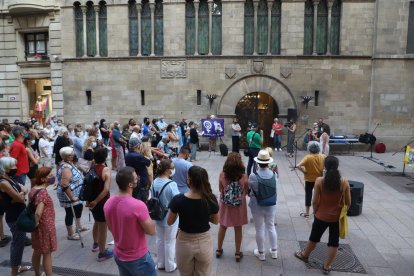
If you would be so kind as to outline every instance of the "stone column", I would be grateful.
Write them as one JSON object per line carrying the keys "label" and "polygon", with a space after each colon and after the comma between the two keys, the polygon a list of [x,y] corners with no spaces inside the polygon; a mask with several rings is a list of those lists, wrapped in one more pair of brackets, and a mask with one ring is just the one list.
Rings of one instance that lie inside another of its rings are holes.
{"label": "stone column", "polygon": [[328,26],[327,43],[327,53],[325,54],[330,55],[331,53],[331,44],[330,46],[331,38],[331,22],[332,10],[333,2],[334,1],[330,0],[328,2]]}
{"label": "stone column", "polygon": [[154,49],[154,43],[155,38],[154,29],[155,29],[154,25],[155,19],[154,21],[155,4],[153,1],[150,3],[151,17],[151,52],[150,56],[155,56]]}
{"label": "stone column", "polygon": [[87,38],[86,31],[87,33],[86,24],[86,14],[87,8],[86,6],[82,6],[81,9],[82,9],[83,19],[83,34],[84,54],[83,56],[84,58],[87,57]]}
{"label": "stone column", "polygon": [[137,12],[138,30],[138,51],[137,56],[141,56],[141,8],[142,8],[140,3],[137,2],[136,5]]}
{"label": "stone column", "polygon": [[317,55],[316,48],[316,38],[317,26],[317,22],[318,8],[319,0],[314,0],[313,4],[314,6],[314,15],[313,38],[313,55]]}
{"label": "stone column", "polygon": [[213,5],[213,1],[211,0],[208,1],[209,9],[209,50],[208,55],[212,55],[212,17]]}
{"label": "stone column", "polygon": [[100,9],[99,5],[95,5],[94,8],[96,14],[95,14],[96,32],[96,53],[95,57],[99,57],[100,56],[99,49],[100,48],[99,45],[99,7]]}
{"label": "stone column", "polygon": [[268,46],[267,55],[271,55],[270,47],[271,41],[271,19],[272,5],[276,5],[275,4],[273,0],[273,4],[270,3],[270,0],[267,5],[268,5]]}
{"label": "stone column", "polygon": [[254,1],[254,32],[254,50],[253,55],[257,55],[257,25],[257,21],[258,15],[257,17],[258,6],[258,2],[256,1]]}
{"label": "stone column", "polygon": [[198,18],[199,4],[199,0],[194,0],[195,16],[195,51],[194,55],[198,55]]}

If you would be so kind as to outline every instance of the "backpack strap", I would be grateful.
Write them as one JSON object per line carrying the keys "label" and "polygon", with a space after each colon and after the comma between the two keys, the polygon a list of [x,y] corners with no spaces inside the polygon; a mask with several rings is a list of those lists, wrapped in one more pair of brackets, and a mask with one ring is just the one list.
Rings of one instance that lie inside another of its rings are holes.
{"label": "backpack strap", "polygon": [[[159,198],[161,195],[163,191],[166,187],[166,186],[172,182],[174,181],[172,180],[169,181],[165,184],[164,184],[162,188],[156,197]],[[153,187],[154,193],[155,196],[155,190]]]}

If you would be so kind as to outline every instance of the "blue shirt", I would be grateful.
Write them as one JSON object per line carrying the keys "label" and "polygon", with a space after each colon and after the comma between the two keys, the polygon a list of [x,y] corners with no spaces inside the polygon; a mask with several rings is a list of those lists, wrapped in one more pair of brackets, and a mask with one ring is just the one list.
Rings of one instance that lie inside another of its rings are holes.
{"label": "blue shirt", "polygon": [[[171,200],[174,196],[180,193],[178,189],[177,184],[173,181],[172,181],[165,187],[160,197],[159,198],[160,201],[163,206],[168,207]],[[172,180],[164,178],[156,178],[153,183],[153,191],[157,192],[159,193],[164,185],[168,182]],[[156,225],[164,227],[168,227],[168,225],[166,221],[167,219],[167,215],[163,220],[159,221],[156,221]]]}
{"label": "blue shirt", "polygon": [[122,147],[122,145],[119,141],[120,137],[121,139],[121,134],[119,130],[119,129],[114,128],[112,132],[113,138],[115,143],[115,147]]}
{"label": "blue shirt", "polygon": [[166,134],[166,130],[165,130],[168,125],[165,121],[157,121],[156,124],[160,130],[163,129],[164,129],[161,133],[160,131],[160,135],[163,136],[161,137],[166,136],[167,132]]}
{"label": "blue shirt", "polygon": [[78,158],[83,158],[82,154],[82,150],[84,142],[84,139],[81,137],[74,136],[72,140],[73,142],[73,146],[75,153]]}
{"label": "blue shirt", "polygon": [[142,128],[142,132],[143,136],[146,136],[151,135],[150,131],[149,126],[148,126],[144,124]]}
{"label": "blue shirt", "polygon": [[189,188],[187,184],[187,176],[189,168],[192,167],[192,163],[182,158],[175,158],[171,161],[173,161],[175,168],[175,173],[173,177],[173,180],[177,183],[178,189],[180,193],[184,193],[189,191]]}
{"label": "blue shirt", "polygon": [[125,162],[126,166],[128,166],[133,167],[136,173],[140,178],[140,187],[146,187],[147,185],[148,173],[147,167],[149,167],[151,163],[151,160],[145,157],[141,154],[137,152],[133,151],[129,151],[126,155],[125,158]]}

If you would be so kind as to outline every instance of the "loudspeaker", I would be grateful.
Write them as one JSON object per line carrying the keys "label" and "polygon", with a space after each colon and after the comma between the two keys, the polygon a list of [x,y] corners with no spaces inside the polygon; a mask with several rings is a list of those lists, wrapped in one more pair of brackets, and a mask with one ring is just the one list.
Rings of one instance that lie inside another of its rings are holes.
{"label": "loudspeaker", "polygon": [[288,108],[287,120],[289,121],[292,120],[296,121],[297,119],[297,109]]}

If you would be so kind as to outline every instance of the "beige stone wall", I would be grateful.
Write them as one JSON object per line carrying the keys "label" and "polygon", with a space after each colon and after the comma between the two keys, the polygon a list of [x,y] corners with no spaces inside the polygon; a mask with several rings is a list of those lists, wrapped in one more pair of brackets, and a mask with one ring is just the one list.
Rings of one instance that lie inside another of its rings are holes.
{"label": "beige stone wall", "polygon": [[305,6],[303,2],[282,2],[282,10],[281,43],[281,55],[302,55],[303,51],[304,27],[304,8]]}
{"label": "beige stone wall", "polygon": [[408,24],[409,0],[377,0],[378,9],[377,20],[376,54],[406,54],[407,32]]}
{"label": "beige stone wall", "polygon": [[375,20],[375,2],[367,3],[349,3],[345,2],[343,5],[341,23],[341,38],[340,42],[341,52],[342,55],[372,55]]}
{"label": "beige stone wall", "polygon": [[244,51],[244,2],[235,3],[237,2],[228,2],[230,3],[223,2],[222,7],[223,16],[222,17],[222,51],[223,55],[243,55]]}
{"label": "beige stone wall", "polygon": [[185,7],[183,3],[177,4],[170,3],[172,4],[164,4],[164,15],[164,55],[167,56],[181,55],[185,55],[185,30],[185,11]]}
{"label": "beige stone wall", "polygon": [[[217,93],[221,98],[231,85],[243,77],[256,78],[251,72],[251,60],[233,58],[209,60],[195,58],[187,60],[187,79],[160,79],[160,60],[105,61],[73,62],[65,63],[63,80],[65,89],[65,117],[67,122],[90,122],[103,116],[110,120],[119,120],[124,121],[131,117],[136,117],[140,120],[147,115],[152,117],[164,114],[169,121],[185,117],[191,120],[198,120],[217,110],[218,98],[210,111],[205,94]],[[308,125],[301,125],[301,129],[310,125],[319,116],[324,116],[336,132],[358,134],[366,131],[368,124],[370,81],[366,76],[371,74],[370,59],[365,59],[348,61],[339,59],[329,61],[322,59],[311,60],[267,59],[265,63],[265,75],[279,79],[291,92],[299,110],[300,116],[307,115],[309,119]],[[307,110],[301,103],[300,96],[313,95],[314,90],[320,90],[320,105],[316,108],[311,101]],[[224,78],[225,67],[230,65],[237,69],[237,77],[233,79]],[[269,92],[270,86],[256,86],[253,80],[250,92]],[[276,64],[285,68],[290,67],[291,76],[286,79],[282,77]],[[92,105],[87,107],[85,90],[92,90]],[[202,105],[196,106],[196,90],[202,90]],[[140,90],[145,90],[145,106],[141,106]],[[285,114],[286,106],[280,106],[281,113]],[[250,91],[241,91],[239,99]]]}

